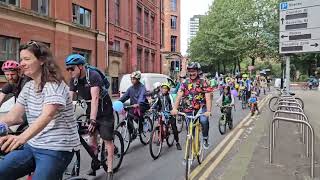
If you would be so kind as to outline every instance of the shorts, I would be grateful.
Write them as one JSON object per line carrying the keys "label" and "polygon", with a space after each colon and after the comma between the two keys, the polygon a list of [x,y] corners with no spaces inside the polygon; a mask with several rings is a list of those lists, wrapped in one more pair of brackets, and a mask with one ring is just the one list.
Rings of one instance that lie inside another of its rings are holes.
{"label": "shorts", "polygon": [[96,128],[98,131],[100,135],[100,136],[103,140],[107,140],[109,141],[113,140],[114,134],[114,119],[112,118],[105,117],[101,117],[97,119],[97,124]]}

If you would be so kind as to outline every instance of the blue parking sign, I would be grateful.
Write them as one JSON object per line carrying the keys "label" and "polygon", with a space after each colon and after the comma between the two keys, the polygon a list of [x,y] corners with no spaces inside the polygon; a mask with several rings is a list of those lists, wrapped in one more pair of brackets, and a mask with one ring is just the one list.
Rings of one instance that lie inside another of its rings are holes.
{"label": "blue parking sign", "polygon": [[282,3],[280,5],[280,10],[287,10],[288,8],[288,3],[286,2]]}

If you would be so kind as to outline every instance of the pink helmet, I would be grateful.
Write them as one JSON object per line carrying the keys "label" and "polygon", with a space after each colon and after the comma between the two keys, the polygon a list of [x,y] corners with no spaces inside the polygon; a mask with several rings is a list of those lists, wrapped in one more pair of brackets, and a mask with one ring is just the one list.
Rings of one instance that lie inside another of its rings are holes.
{"label": "pink helmet", "polygon": [[3,72],[4,70],[4,72],[7,71],[16,71],[20,70],[20,66],[18,62],[14,60],[8,60],[4,62],[1,68]]}

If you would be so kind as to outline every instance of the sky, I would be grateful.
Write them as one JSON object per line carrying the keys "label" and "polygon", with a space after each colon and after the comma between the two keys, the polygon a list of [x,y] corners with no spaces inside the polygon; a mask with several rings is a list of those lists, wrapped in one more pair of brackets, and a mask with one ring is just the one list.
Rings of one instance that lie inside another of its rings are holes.
{"label": "sky", "polygon": [[186,55],[187,46],[188,32],[188,27],[189,19],[194,15],[199,15],[197,14],[203,15],[208,11],[209,7],[212,3],[215,0],[181,0],[181,25],[181,51],[182,55]]}

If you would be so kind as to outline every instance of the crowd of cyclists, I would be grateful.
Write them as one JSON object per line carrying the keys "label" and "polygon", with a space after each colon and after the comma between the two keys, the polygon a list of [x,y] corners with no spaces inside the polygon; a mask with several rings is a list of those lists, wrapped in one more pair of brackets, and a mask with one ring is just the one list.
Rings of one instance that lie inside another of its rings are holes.
{"label": "crowd of cyclists", "polygon": [[[4,156],[0,162],[0,179],[14,180],[32,173],[32,180],[55,180],[62,179],[63,174],[73,157],[74,152],[80,149],[80,142],[72,102],[77,94],[87,102],[87,114],[89,114],[88,131],[90,135],[90,144],[94,152],[98,153],[99,142],[97,136],[101,137],[106,145],[107,162],[107,180],[113,180],[113,164],[114,146],[113,142],[115,122],[111,99],[106,90],[103,77],[96,71],[87,66],[86,59],[78,54],[72,54],[65,58],[65,69],[70,75],[70,82],[66,82],[50,50],[45,44],[32,41],[20,47],[20,64],[13,60],[8,60],[2,65],[2,69],[8,82],[2,88],[0,95],[0,105],[14,95],[16,104],[8,113],[0,117],[0,124],[6,128],[9,132],[0,135],[1,152]],[[151,109],[162,112],[166,112],[168,120],[172,128],[177,150],[182,150],[178,131],[176,123],[179,112],[183,112],[190,115],[199,111],[204,114],[199,120],[202,127],[203,148],[208,149],[210,145],[209,140],[209,119],[212,114],[213,98],[212,94],[216,89],[220,94],[220,98],[214,103],[222,108],[226,106],[234,106],[236,97],[246,106],[254,107],[258,110],[258,98],[260,94],[270,90],[268,79],[264,76],[250,77],[246,74],[236,76],[224,75],[208,78],[203,75],[200,64],[196,62],[190,62],[187,68],[187,76],[180,75],[176,87],[172,87],[168,82],[154,84],[154,91],[147,93],[145,87],[141,82],[141,71],[136,71],[131,74],[131,81],[132,85],[119,100],[123,103],[130,99],[130,105],[136,109],[133,113],[137,116],[139,133],[143,131],[143,119],[146,112]],[[138,134],[133,124],[133,119],[129,119],[128,128],[133,140]],[[10,134],[9,127],[14,125],[19,125],[17,134]],[[227,112],[227,118],[232,121],[231,108]],[[90,169],[88,175],[96,175],[96,169]],[[172,94],[176,94],[174,102]]]}

